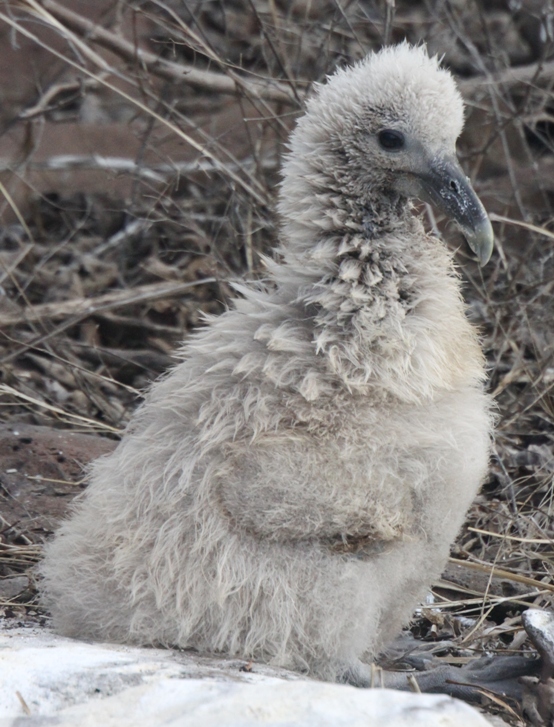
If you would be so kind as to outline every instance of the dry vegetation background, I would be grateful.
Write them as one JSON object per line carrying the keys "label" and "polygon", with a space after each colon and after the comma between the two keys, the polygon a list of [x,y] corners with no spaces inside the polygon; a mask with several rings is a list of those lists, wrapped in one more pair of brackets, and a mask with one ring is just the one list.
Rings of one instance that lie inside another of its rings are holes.
{"label": "dry vegetation background", "polygon": [[[519,614],[530,605],[551,606],[554,592],[554,327],[554,8],[551,0],[194,0],[59,0],[5,0],[0,6],[0,415],[11,429],[35,424],[116,438],[139,403],[142,389],[172,363],[172,352],[207,312],[222,312],[230,297],[232,280],[264,275],[259,253],[269,251],[279,235],[274,205],[284,144],[312,84],[333,69],[389,42],[424,40],[457,77],[468,107],[467,124],[459,149],[462,162],[494,221],[498,249],[483,271],[471,260],[458,233],[424,208],[430,229],[441,230],[458,251],[470,315],[481,328],[500,419],[491,474],[452,553],[451,563],[435,593],[435,609],[424,609],[413,627],[417,635],[437,642],[437,653],[463,661],[478,653],[526,653],[529,649]],[[36,561],[39,544],[52,527],[35,504],[49,502],[56,519],[80,484],[79,466],[59,474],[13,457],[33,436],[0,440],[0,576],[8,580]],[[5,616],[21,619],[36,614],[33,583],[0,599]]]}

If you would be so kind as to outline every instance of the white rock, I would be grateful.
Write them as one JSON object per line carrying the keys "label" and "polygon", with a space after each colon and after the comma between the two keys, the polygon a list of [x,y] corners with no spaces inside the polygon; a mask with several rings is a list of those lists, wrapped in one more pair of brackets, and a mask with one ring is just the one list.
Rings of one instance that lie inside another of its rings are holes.
{"label": "white rock", "polygon": [[306,680],[293,673],[256,664],[251,672],[239,670],[245,663],[238,660],[210,658],[170,650],[133,648],[124,646],[86,643],[60,637],[41,629],[0,630],[0,727],[40,727],[50,725],[69,727],[253,727],[264,725],[284,727],[490,727],[490,723],[469,705],[442,695],[422,695],[381,689],[363,690],[341,685]]}

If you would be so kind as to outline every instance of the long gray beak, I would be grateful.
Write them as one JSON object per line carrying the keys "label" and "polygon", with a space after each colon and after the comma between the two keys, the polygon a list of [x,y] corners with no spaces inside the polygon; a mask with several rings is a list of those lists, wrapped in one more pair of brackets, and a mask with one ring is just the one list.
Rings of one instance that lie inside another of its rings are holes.
{"label": "long gray beak", "polygon": [[494,236],[491,223],[484,208],[456,159],[452,158],[434,159],[423,174],[418,174],[420,186],[420,196],[423,200],[431,203],[459,225],[472,251],[476,254],[481,265],[485,265],[490,259],[494,244]]}

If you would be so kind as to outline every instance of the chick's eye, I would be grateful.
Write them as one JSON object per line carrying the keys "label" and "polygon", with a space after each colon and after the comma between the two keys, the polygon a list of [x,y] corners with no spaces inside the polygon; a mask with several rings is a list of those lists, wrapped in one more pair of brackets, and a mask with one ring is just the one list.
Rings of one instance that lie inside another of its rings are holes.
{"label": "chick's eye", "polygon": [[388,151],[397,151],[404,148],[405,142],[404,136],[400,131],[386,129],[378,132],[378,140],[381,147]]}

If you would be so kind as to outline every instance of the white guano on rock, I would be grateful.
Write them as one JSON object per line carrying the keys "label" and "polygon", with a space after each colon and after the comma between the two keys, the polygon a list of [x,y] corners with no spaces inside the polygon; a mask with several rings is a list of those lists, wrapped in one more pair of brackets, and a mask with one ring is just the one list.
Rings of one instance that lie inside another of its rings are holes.
{"label": "white guano on rock", "polygon": [[459,701],[440,695],[421,695],[382,690],[357,690],[352,687],[302,680],[295,674],[255,664],[251,673],[239,670],[244,662],[187,655],[167,650],[85,643],[57,636],[41,629],[18,629],[0,632],[0,726],[5,727],[135,727],[257,727],[394,727],[489,727],[490,723],[474,709]]}

